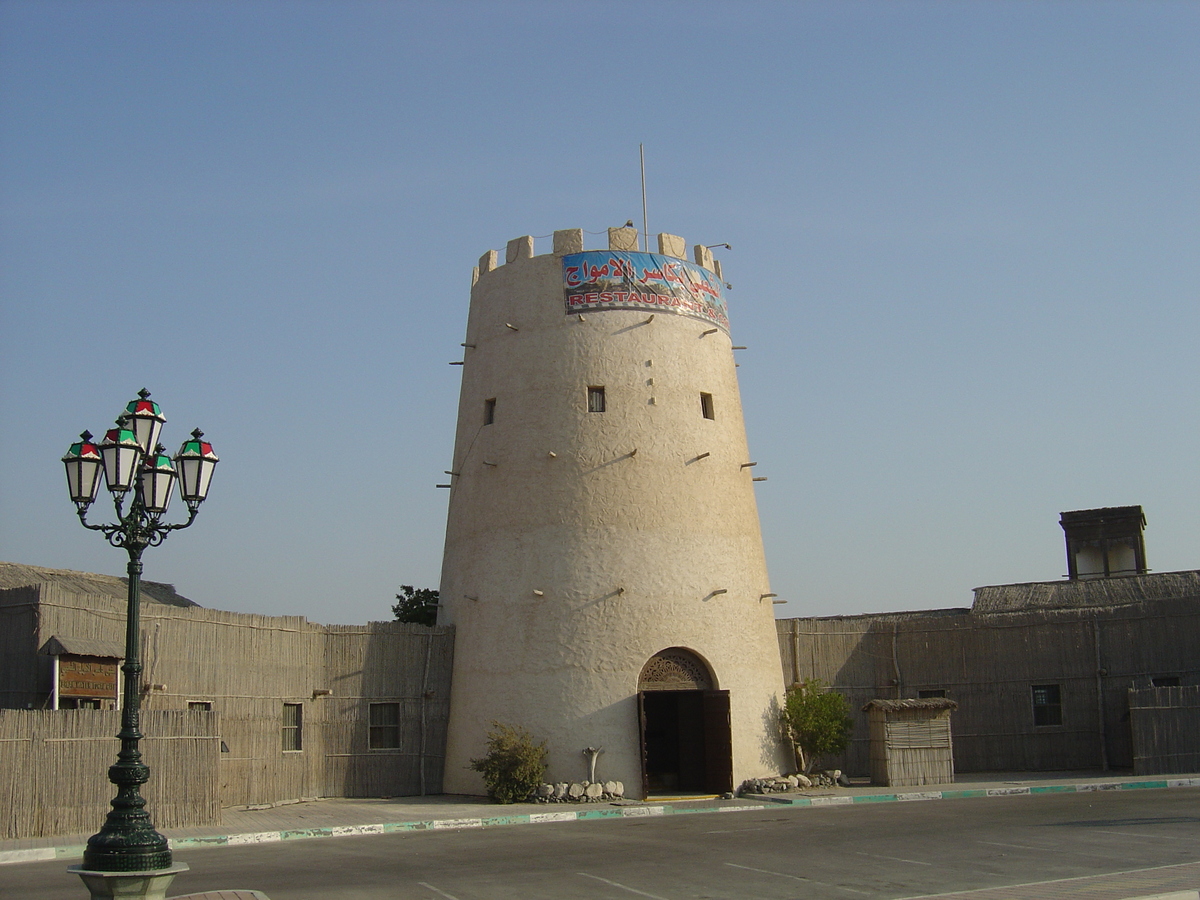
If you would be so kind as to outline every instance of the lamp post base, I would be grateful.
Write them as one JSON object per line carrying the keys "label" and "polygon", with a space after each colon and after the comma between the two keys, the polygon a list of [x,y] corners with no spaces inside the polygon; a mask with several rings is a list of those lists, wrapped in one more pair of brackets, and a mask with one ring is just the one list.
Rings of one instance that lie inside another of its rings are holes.
{"label": "lamp post base", "polygon": [[70,866],[67,871],[78,875],[91,893],[91,900],[109,900],[116,897],[125,900],[165,900],[167,890],[176,875],[190,869],[187,863],[176,863],[168,868],[133,872],[109,872],[86,869],[82,866]]}

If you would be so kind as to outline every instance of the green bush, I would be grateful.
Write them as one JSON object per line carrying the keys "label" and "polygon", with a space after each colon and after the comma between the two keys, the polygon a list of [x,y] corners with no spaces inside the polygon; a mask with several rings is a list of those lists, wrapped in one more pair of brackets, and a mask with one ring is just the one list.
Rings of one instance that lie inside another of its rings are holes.
{"label": "green bush", "polygon": [[545,759],[547,751],[544,742],[535,745],[532,738],[523,728],[492,722],[493,729],[488,732],[488,752],[484,757],[470,760],[470,767],[482,774],[489,796],[497,803],[506,804],[523,801],[531,795],[542,782],[546,768]]}
{"label": "green bush", "polygon": [[849,704],[844,696],[831,690],[822,681],[814,680],[793,685],[788,691],[781,717],[781,724],[795,751],[798,767],[806,775],[812,771],[821,756],[839,753],[846,749],[854,722],[849,715]]}

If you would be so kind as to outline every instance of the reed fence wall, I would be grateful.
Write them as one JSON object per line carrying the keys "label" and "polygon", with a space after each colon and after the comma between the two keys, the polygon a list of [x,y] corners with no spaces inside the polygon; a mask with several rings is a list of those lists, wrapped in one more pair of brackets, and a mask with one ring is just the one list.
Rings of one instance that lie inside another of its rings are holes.
{"label": "reed fence wall", "polygon": [[1200,686],[1192,685],[1129,690],[1128,695],[1135,773],[1142,775],[1200,772]]}
{"label": "reed fence wall", "polygon": [[[120,713],[115,710],[0,710],[0,793],[8,810],[0,819],[0,839],[67,834],[90,834],[100,830],[117,789],[107,779],[108,768],[115,763],[120,746],[115,736],[120,729]],[[150,769],[150,780],[141,788],[156,827],[163,828],[219,824],[221,811],[218,797],[219,715],[211,711],[145,711],[140,722],[146,737],[140,743],[143,760]]]}
{"label": "reed fence wall", "polygon": [[[960,704],[952,720],[955,766],[957,772],[1084,769],[1134,766],[1127,693],[1131,687],[1148,686],[1152,677],[1172,674],[1188,684],[1200,680],[1200,644],[1190,636],[1200,633],[1200,604],[1193,599],[1134,604],[1113,608],[1040,610],[1005,613],[976,613],[966,609],[839,617],[784,619],[777,622],[784,678],[788,684],[818,678],[848,696],[856,725],[849,749],[841,758],[829,761],[853,775],[869,775],[869,731],[864,713],[857,712],[871,699],[917,698],[922,691],[942,691]],[[1058,685],[1061,703],[1061,725],[1034,726],[1032,688],[1037,685]]]}
{"label": "reed fence wall", "polygon": [[[334,693],[325,701],[328,748],[324,769],[325,795],[354,797],[423,795],[441,792],[453,653],[452,636],[445,630],[395,622],[371,624],[370,629],[351,626],[329,626],[325,646],[325,664]],[[400,704],[400,746],[395,749],[371,749],[369,742],[369,706],[381,702]]]}
{"label": "reed fence wall", "polygon": [[40,591],[35,587],[23,587],[0,591],[0,663],[0,707],[11,709],[31,708],[40,705],[39,689],[41,684],[49,681],[50,662],[48,658],[30,659],[30,648],[38,640],[37,607]]}
{"label": "reed fence wall", "polygon": [[[319,797],[410,795],[441,792],[454,630],[383,621],[355,626],[315,624],[296,616],[273,617],[161,603],[144,598],[141,610],[144,713],[205,707],[218,717],[216,779],[212,794],[219,808],[266,804]],[[88,591],[83,577],[66,584],[51,581],[19,590],[0,590],[0,623],[13,625],[0,631],[0,644],[9,663],[0,668],[4,706],[48,706],[51,687],[51,658],[37,651],[54,635],[124,644],[125,601],[108,591]],[[376,702],[399,704],[399,748],[370,748],[369,709]],[[284,703],[300,706],[300,750],[283,749]],[[101,780],[111,760],[96,763]],[[78,710],[84,718],[103,711]]]}

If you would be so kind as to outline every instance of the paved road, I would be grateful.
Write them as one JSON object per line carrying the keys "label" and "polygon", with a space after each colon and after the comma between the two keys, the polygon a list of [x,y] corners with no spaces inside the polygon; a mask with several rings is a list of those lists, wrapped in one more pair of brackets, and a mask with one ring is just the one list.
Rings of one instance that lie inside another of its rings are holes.
{"label": "paved road", "polygon": [[[176,856],[193,867],[172,886],[173,893],[237,887],[258,888],[275,900],[488,900],[558,898],[605,900],[712,898],[716,900],[853,900],[857,898],[906,898],[968,890],[970,900],[1057,898],[1111,900],[1200,887],[1200,790],[1179,789],[904,803],[797,810],[786,808],[701,815],[354,837],[189,851]],[[0,897],[82,900],[87,894],[58,861],[0,867]]]}

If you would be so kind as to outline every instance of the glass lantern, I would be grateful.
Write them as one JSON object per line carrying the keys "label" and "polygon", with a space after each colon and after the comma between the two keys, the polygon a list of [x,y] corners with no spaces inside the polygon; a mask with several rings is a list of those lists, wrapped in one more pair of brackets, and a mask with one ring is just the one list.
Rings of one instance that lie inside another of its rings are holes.
{"label": "glass lantern", "polygon": [[81,440],[72,444],[62,460],[66,468],[67,481],[72,501],[85,510],[94,501],[98,491],[103,463],[99,448],[92,440],[91,431],[84,431],[80,436]]}
{"label": "glass lantern", "polygon": [[150,400],[150,392],[144,388],[138,394],[138,398],[127,404],[125,413],[126,427],[133,431],[144,454],[151,454],[157,446],[162,427],[166,420],[158,404]]}
{"label": "glass lantern", "polygon": [[138,489],[144,510],[153,515],[160,515],[166,511],[170,501],[176,479],[176,470],[162,445],[158,445],[154,454],[146,458],[138,474]]}
{"label": "glass lantern", "polygon": [[205,499],[218,458],[209,442],[203,440],[203,432],[197,429],[192,432],[191,439],[184,442],[175,458],[179,476],[181,495],[190,508],[194,509]]}
{"label": "glass lantern", "polygon": [[126,426],[126,417],[117,420],[117,426],[107,431],[103,440],[99,446],[107,488],[112,493],[123,494],[132,487],[143,452],[134,432]]}

